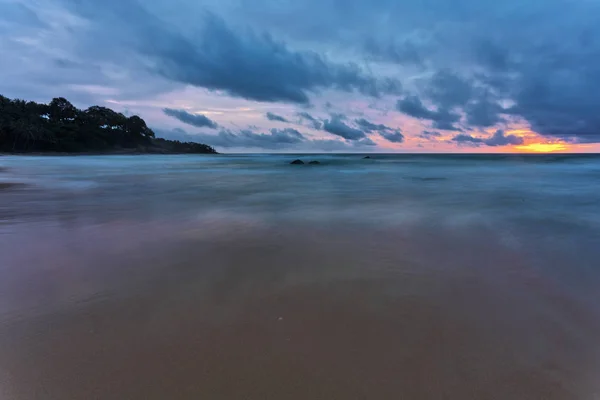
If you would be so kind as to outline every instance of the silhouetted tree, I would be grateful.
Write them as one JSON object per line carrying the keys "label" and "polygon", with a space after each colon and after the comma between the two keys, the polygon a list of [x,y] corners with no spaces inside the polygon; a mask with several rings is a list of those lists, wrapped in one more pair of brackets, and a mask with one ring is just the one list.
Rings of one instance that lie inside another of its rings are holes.
{"label": "silhouetted tree", "polygon": [[50,120],[55,123],[60,123],[73,122],[77,116],[79,110],[74,106],[70,102],[64,98],[60,97],[61,98],[54,98],[50,103],[48,107],[49,115]]}
{"label": "silhouetted tree", "polygon": [[138,115],[129,117],[105,107],[93,106],[82,112],[63,97],[55,98],[48,104],[40,104],[17,99],[12,100],[0,95],[0,151],[9,152],[53,151],[58,152],[98,152],[125,150],[145,152],[176,153],[216,153],[212,147],[196,143],[183,143],[161,139],[156,139],[154,133]]}
{"label": "silhouetted tree", "polygon": [[154,138],[155,136],[154,132],[149,128],[147,126],[144,120],[139,117],[140,116],[133,116],[128,118],[126,123],[127,131],[136,136],[142,136],[150,138]]}

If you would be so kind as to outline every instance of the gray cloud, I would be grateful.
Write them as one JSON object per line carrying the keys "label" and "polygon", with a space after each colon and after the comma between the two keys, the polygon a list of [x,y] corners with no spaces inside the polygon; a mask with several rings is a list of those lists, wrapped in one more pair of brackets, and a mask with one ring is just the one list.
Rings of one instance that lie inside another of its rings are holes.
{"label": "gray cloud", "polygon": [[340,115],[332,115],[330,120],[325,120],[324,122],[323,129],[327,132],[341,137],[347,140],[355,141],[366,137],[365,133],[361,129],[353,128],[347,125],[342,121],[343,117]]}
{"label": "gray cloud", "polygon": [[270,130],[272,138],[281,143],[298,143],[306,140],[306,138],[298,131],[294,129],[290,128],[286,128],[284,129],[272,129]]}
{"label": "gray cloud", "polygon": [[480,128],[493,126],[504,121],[501,114],[505,111],[498,103],[491,89],[472,79],[468,79],[461,76],[450,70],[445,69],[437,72],[429,82],[429,86],[425,89],[428,99],[440,109],[460,109],[466,114],[466,124],[471,128]]}
{"label": "gray cloud", "polygon": [[412,41],[407,39],[403,41],[399,42],[392,39],[382,40],[377,40],[369,36],[365,41],[363,49],[370,58],[375,61],[391,62],[401,64],[415,65],[419,67],[424,67],[425,62],[423,53],[425,49],[421,43],[417,44]]}
{"label": "gray cloud", "polygon": [[433,121],[432,126],[432,128],[442,130],[457,131],[461,131],[461,129],[455,126],[453,122],[454,117],[452,116],[456,114],[448,114],[448,116],[446,117],[442,117],[445,119],[437,120]]}
{"label": "gray cloud", "polygon": [[506,121],[501,115],[506,112],[498,103],[497,97],[490,86],[473,78],[466,78],[448,69],[444,69],[437,72],[430,78],[424,80],[423,86],[424,97],[439,110],[435,112],[425,108],[419,99],[414,96],[404,105],[409,113],[414,111],[423,119],[429,119],[433,121],[433,128],[447,130],[458,130],[454,124],[460,120],[459,112],[463,112],[466,117],[466,126],[472,129],[489,127]]}
{"label": "gray cloud", "polygon": [[391,128],[386,126],[387,125],[379,124],[375,124],[363,118],[360,118],[355,120],[356,124],[364,131],[362,132],[370,133],[374,131],[385,131],[392,130]]}
{"label": "gray cloud", "polygon": [[[514,106],[505,111],[530,123],[533,130],[543,135],[585,142],[600,142],[600,115],[597,110],[600,105],[600,41],[590,37],[598,37],[600,30],[591,17],[600,12],[600,4],[580,1],[569,4],[551,0],[541,19],[532,19],[527,30],[537,38],[533,41],[518,37],[515,32],[508,32],[492,41],[485,41],[476,50],[478,60],[484,68],[483,80],[491,89],[514,102]],[[551,25],[542,19],[551,15],[554,19]]]}
{"label": "gray cloud", "polygon": [[318,120],[307,112],[298,112],[297,115],[302,118],[312,121],[315,121]]}
{"label": "gray cloud", "polygon": [[368,133],[377,132],[384,138],[390,142],[396,143],[400,143],[404,141],[404,136],[399,129],[394,129],[383,124],[376,124],[367,120],[363,118],[355,119],[355,123],[361,128],[364,133]]}
{"label": "gray cloud", "polygon": [[308,94],[324,89],[332,89],[349,92],[356,91],[369,96],[377,96],[388,93],[400,93],[400,84],[396,79],[379,77],[368,74],[355,63],[336,63],[314,51],[295,51],[287,44],[266,32],[258,32],[253,29],[233,29],[214,13],[204,12],[193,35],[166,23],[146,8],[152,6],[129,0],[106,0],[101,10],[93,0],[79,0],[73,9],[97,23],[102,23],[121,33],[122,38],[115,37],[136,52],[149,59],[148,68],[168,80],[214,90],[223,91],[233,96],[260,101],[274,102],[279,101],[305,104],[309,102]]}
{"label": "gray cloud", "polygon": [[502,107],[492,100],[491,100],[486,97],[482,97],[476,101],[466,106],[465,110],[467,118],[467,124],[472,127],[489,127],[505,121],[504,120],[501,115],[505,111]]}
{"label": "gray cloud", "polygon": [[271,121],[286,122],[288,122],[288,120],[281,116],[273,113],[271,112],[267,112],[266,114],[266,118]]}
{"label": "gray cloud", "polygon": [[[108,99],[145,99],[189,85],[215,90],[217,96],[233,96],[262,101],[278,101],[308,104],[314,92],[325,97],[316,104],[334,101],[338,110],[348,110],[346,100],[327,98],[333,89],[353,94],[352,99],[400,92],[399,79],[414,85],[421,107],[411,111],[435,129],[480,128],[515,122],[530,124],[533,130],[549,137],[582,142],[600,142],[600,28],[597,22],[600,3],[587,0],[504,1],[484,0],[458,0],[450,5],[446,0],[408,1],[384,0],[307,0],[302,2],[262,0],[230,0],[180,1],[175,8],[170,0],[136,1],[106,0],[101,4],[92,0],[60,0],[45,2],[30,0],[0,1],[0,48],[11,57],[2,58],[0,90],[5,95],[43,101],[61,94],[85,106]],[[111,97],[72,89],[70,85],[95,85],[119,89]],[[58,58],[83,66],[66,70],[54,62]],[[391,71],[389,62],[399,64]]]}
{"label": "gray cloud", "polygon": [[196,141],[222,148],[251,148],[268,149],[272,150],[289,148],[307,140],[299,131],[288,128],[286,129],[272,129],[269,134],[261,133],[256,133],[248,129],[241,130],[236,132],[226,129],[220,131],[217,135],[200,133],[188,135]]}
{"label": "gray cloud", "polygon": [[471,136],[472,135],[464,134],[459,134],[455,136],[450,140],[459,144],[479,145],[484,142],[484,139]]}
{"label": "gray cloud", "polygon": [[473,79],[468,79],[448,69],[439,70],[430,78],[426,79],[422,82],[424,97],[438,109],[433,111],[424,106],[421,100],[415,96],[409,96],[398,102],[397,109],[419,119],[431,120],[433,128],[443,130],[460,130],[455,124],[461,120],[460,111],[466,115],[466,125],[470,128],[479,128],[493,126],[504,121],[501,115],[505,110],[500,106],[489,88],[484,87]]}
{"label": "gray cloud", "polygon": [[521,78],[522,82],[515,97],[516,101],[515,106],[508,110],[512,115],[520,116],[531,124],[533,130],[544,135],[583,142],[600,142],[600,79],[593,78],[590,74],[600,76],[600,58],[597,71],[569,71],[551,70],[541,71],[539,76],[535,77]]}
{"label": "gray cloud", "polygon": [[497,146],[516,145],[520,145],[524,143],[523,138],[511,134],[507,136],[503,130],[497,130],[491,138],[484,140],[484,143],[489,146]]}
{"label": "gray cloud", "polygon": [[408,96],[403,99],[398,101],[396,105],[397,110],[415,118],[425,120],[429,120],[433,122],[433,126],[435,129],[448,130],[460,130],[454,124],[460,121],[460,115],[443,108],[439,108],[435,111],[431,110],[424,106],[420,99],[414,95],[412,96]]}
{"label": "gray cloud", "polygon": [[519,145],[524,143],[523,138],[511,134],[507,136],[503,130],[497,130],[491,137],[487,138],[479,138],[471,136],[472,135],[462,134],[457,135],[451,140],[453,141],[462,144],[474,145],[477,146],[482,144],[493,147],[498,146]]}
{"label": "gray cloud", "polygon": [[300,118],[302,123],[305,119],[308,123],[308,126],[314,129],[320,130],[322,127],[322,122],[314,117],[310,114],[306,112],[298,112],[297,114]]}
{"label": "gray cloud", "polygon": [[[465,108],[468,125],[482,127],[495,125],[503,122],[502,114],[507,113],[530,124],[533,130],[543,135],[571,141],[588,142],[600,142],[600,81],[600,41],[596,39],[600,34],[600,29],[594,21],[594,15],[600,14],[600,3],[584,1],[567,2],[560,0],[550,0],[542,4],[537,2],[519,3],[511,1],[492,5],[490,11],[495,9],[502,12],[495,15],[483,16],[482,21],[474,21],[481,27],[486,20],[490,21],[489,29],[482,29],[469,41],[471,58],[462,59],[463,65],[478,69],[480,73],[473,75],[475,84],[491,93],[491,97],[480,96]],[[498,103],[497,98],[508,100],[515,105],[504,111]]]}
{"label": "gray cloud", "polygon": [[167,115],[173,117],[186,124],[200,128],[207,127],[207,128],[216,129],[219,125],[207,117],[201,114],[192,114],[184,110],[181,110],[166,108],[162,111]]}
{"label": "gray cloud", "polygon": [[390,132],[380,132],[380,135],[383,137],[387,140],[393,143],[402,143],[404,140],[404,135],[398,130]]}
{"label": "gray cloud", "polygon": [[355,143],[359,146],[376,146],[376,143],[371,139],[367,137],[368,138],[364,138],[356,142]]}
{"label": "gray cloud", "polygon": [[430,140],[436,140],[434,139],[441,136],[441,134],[440,133],[436,131],[432,131],[424,130],[419,136],[420,138]]}
{"label": "gray cloud", "polygon": [[[475,89],[485,87],[492,89],[499,97],[484,102],[476,91],[471,93],[471,98],[465,103],[466,98],[453,100],[457,105],[453,112],[465,112],[466,124],[472,127],[489,127],[503,122],[499,99],[514,102],[515,106],[510,109],[511,115],[530,123],[534,130],[544,135],[583,142],[600,142],[600,67],[600,29],[596,20],[600,12],[600,3],[591,1],[550,0],[525,2],[514,0],[500,2],[489,0],[459,0],[451,5],[441,0],[402,2],[381,0],[371,1],[352,1],[350,6],[333,1],[308,0],[307,10],[318,5],[320,12],[305,24],[292,25],[288,32],[303,38],[318,38],[322,41],[360,43],[371,60],[397,62],[401,64],[417,63],[424,59],[431,72],[457,69],[473,84]],[[434,39],[426,44],[408,40],[417,33],[427,29]],[[286,21],[287,12],[299,13],[301,9],[295,8],[288,10],[283,9],[277,16]],[[274,15],[274,10],[254,12]],[[363,45],[365,36],[370,39]]]}
{"label": "gray cloud", "polygon": [[276,40],[268,34],[259,35],[252,32],[241,34],[234,32],[219,18],[213,15],[208,15],[199,41],[192,43],[181,37],[174,38],[166,51],[146,52],[158,62],[157,71],[167,78],[201,87],[224,90],[232,95],[260,101],[282,101],[300,103],[308,103],[308,92],[328,88],[351,92],[355,90],[370,96],[378,96],[382,93],[399,93],[399,84],[393,80],[379,79],[366,75],[355,63],[339,64],[332,62],[315,52],[300,52],[292,50],[284,43]]}
{"label": "gray cloud", "polygon": [[412,117],[420,119],[425,119],[434,120],[436,117],[436,113],[426,108],[422,103],[420,99],[416,96],[408,96],[403,99],[397,101],[396,107],[399,111],[403,112]]}
{"label": "gray cloud", "polygon": [[448,69],[444,69],[435,73],[429,81],[425,91],[428,97],[435,106],[446,109],[450,109],[454,107],[466,105],[472,97],[474,90],[471,83]]}
{"label": "gray cloud", "polygon": [[307,151],[311,152],[350,151],[359,151],[363,148],[371,147],[376,144],[368,138],[357,141],[349,142],[338,140],[308,139],[295,129],[272,129],[269,134],[256,133],[249,129],[237,131],[223,130],[216,134],[196,133],[191,134],[177,128],[172,130],[165,130],[155,129],[157,136],[174,140],[198,142],[222,149],[252,149],[274,151]]}

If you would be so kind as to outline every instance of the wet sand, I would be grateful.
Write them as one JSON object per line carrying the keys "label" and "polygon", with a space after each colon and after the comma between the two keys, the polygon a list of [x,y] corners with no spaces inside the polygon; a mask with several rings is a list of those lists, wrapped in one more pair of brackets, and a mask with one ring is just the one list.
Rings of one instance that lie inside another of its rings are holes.
{"label": "wet sand", "polygon": [[597,399],[600,395],[600,325],[593,290],[572,294],[554,277],[539,274],[535,263],[561,263],[574,255],[564,250],[548,251],[539,262],[538,242],[525,247],[508,246],[493,229],[470,230],[468,236],[452,230],[413,227],[376,229],[358,225],[258,224],[247,221],[156,222],[143,224],[125,220],[90,226],[25,225],[2,236],[0,262],[0,399],[543,399]]}

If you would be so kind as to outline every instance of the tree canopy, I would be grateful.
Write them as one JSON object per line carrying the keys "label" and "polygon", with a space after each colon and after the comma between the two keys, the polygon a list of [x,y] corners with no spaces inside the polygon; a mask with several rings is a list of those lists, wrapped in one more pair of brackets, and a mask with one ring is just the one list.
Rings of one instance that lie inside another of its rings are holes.
{"label": "tree canopy", "polygon": [[21,153],[32,152],[63,152],[70,153],[93,152],[113,152],[124,151],[152,153],[217,153],[212,147],[197,143],[186,143],[155,138],[154,132],[148,127],[143,119],[136,115],[128,117],[123,114],[105,107],[93,106],[81,111],[63,97],[55,98],[48,104],[44,104],[16,99],[10,99],[0,95],[0,151]]}

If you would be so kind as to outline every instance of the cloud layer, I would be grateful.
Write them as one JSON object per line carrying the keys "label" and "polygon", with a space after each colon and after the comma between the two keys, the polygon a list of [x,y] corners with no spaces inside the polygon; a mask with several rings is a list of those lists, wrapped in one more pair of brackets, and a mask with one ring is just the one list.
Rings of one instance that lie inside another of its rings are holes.
{"label": "cloud layer", "polygon": [[366,134],[360,129],[351,127],[343,122],[344,117],[339,115],[332,115],[330,119],[324,121],[323,128],[327,132],[340,137],[345,138],[343,139],[354,141],[366,138]]}
{"label": "cloud layer", "polygon": [[[493,149],[521,145],[527,140],[510,132],[515,128],[531,132],[536,141],[564,141],[570,143],[600,143],[600,27],[597,23],[600,3],[588,0],[456,0],[407,0],[307,0],[301,3],[285,0],[180,0],[175,4],[167,0],[107,0],[101,3],[93,0],[0,0],[0,75],[0,94],[40,101],[63,95],[81,107],[98,104],[140,114],[160,131],[171,132],[183,122],[229,147],[233,142],[267,150],[322,145],[324,150],[344,146],[385,146],[389,149],[461,150],[467,144]],[[288,130],[277,130],[285,123],[304,131],[299,136]]]}
{"label": "cloud layer", "polygon": [[175,118],[184,123],[193,126],[200,128],[205,127],[215,129],[219,126],[216,123],[205,116],[200,114],[191,114],[184,110],[179,110],[166,108],[162,111],[169,116]]}
{"label": "cloud layer", "polygon": [[250,129],[243,129],[238,131],[228,130],[221,130],[217,134],[199,133],[188,133],[184,130],[178,129],[157,132],[160,136],[175,140],[198,142],[208,144],[217,148],[228,150],[234,149],[238,150],[249,149],[265,149],[271,151],[282,151],[297,150],[314,152],[319,151],[363,151],[375,144],[368,139],[352,142],[328,139],[310,139],[295,129],[287,128],[285,129],[271,129],[269,133],[258,133]]}
{"label": "cloud layer", "polygon": [[267,112],[266,114],[266,118],[271,121],[288,122],[289,122],[288,120],[281,116],[275,114],[271,112]]}
{"label": "cloud layer", "polygon": [[498,129],[491,137],[487,138],[480,138],[465,134],[459,134],[452,138],[452,142],[453,141],[460,144],[472,145],[477,146],[482,144],[493,147],[499,146],[516,145],[522,145],[524,142],[523,138],[513,135],[506,135],[504,131]]}

